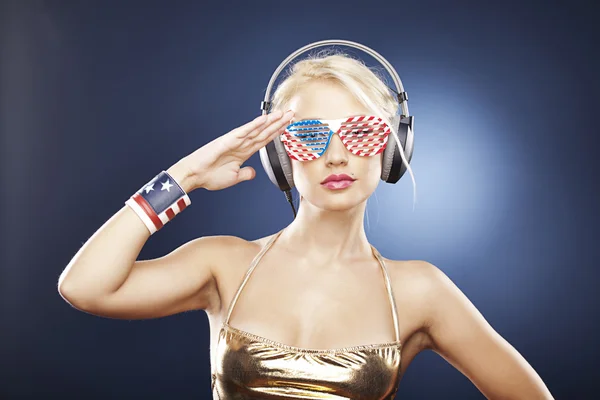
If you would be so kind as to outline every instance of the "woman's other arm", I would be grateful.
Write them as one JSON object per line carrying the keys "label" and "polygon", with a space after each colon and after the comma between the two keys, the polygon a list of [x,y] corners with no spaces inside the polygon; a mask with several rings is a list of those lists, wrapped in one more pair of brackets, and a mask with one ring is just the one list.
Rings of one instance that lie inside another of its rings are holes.
{"label": "woman's other arm", "polygon": [[435,266],[423,261],[420,266],[421,286],[424,293],[427,331],[431,349],[437,353],[466,376],[489,399],[547,399],[554,399],[545,384],[533,368],[517,350],[493,329],[473,304],[445,274]]}

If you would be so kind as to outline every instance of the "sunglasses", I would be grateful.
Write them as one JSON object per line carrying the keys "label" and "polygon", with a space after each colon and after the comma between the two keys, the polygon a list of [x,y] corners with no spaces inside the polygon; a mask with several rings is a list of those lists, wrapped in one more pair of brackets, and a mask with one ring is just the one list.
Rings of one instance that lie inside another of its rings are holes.
{"label": "sunglasses", "polygon": [[354,116],[332,120],[322,120],[312,119],[295,122],[287,126],[280,138],[290,158],[299,161],[310,161],[318,158],[327,150],[333,134],[337,133],[347,150],[358,156],[373,156],[382,152],[386,146],[391,129],[381,118],[374,116]]}

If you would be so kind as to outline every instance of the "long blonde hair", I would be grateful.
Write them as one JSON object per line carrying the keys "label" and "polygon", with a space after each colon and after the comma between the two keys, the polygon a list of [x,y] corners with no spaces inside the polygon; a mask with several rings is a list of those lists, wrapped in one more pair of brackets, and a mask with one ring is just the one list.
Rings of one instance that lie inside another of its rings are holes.
{"label": "long blonde hair", "polygon": [[396,98],[390,91],[380,71],[369,67],[362,60],[353,58],[349,54],[333,49],[324,49],[309,55],[304,59],[293,64],[287,71],[286,75],[273,94],[271,112],[278,110],[285,111],[287,105],[295,94],[306,84],[313,81],[325,80],[336,82],[346,89],[364,106],[375,115],[379,116],[389,125],[394,136],[403,162],[412,179],[413,187],[413,211],[416,200],[416,184],[411,166],[407,161],[396,131],[391,122],[399,111],[398,102]]}

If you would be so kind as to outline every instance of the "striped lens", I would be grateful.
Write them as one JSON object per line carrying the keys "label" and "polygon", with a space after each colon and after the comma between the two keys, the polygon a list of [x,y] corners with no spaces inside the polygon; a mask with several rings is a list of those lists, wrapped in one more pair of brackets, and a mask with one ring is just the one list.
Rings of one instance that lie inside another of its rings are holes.
{"label": "striped lens", "polygon": [[333,134],[337,132],[345,147],[353,154],[359,156],[372,156],[380,153],[385,149],[390,131],[389,127],[381,118],[373,116],[356,116],[352,117],[333,120],[309,120],[299,121],[288,125],[281,136],[281,140],[290,158],[299,161],[311,161],[321,156],[326,150]]}

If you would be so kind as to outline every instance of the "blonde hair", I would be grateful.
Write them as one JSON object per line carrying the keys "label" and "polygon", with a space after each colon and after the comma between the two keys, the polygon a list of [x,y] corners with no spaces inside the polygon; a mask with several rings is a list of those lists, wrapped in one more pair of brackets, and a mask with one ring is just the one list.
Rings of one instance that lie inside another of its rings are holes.
{"label": "blonde hair", "polygon": [[273,94],[271,112],[278,110],[285,111],[287,105],[295,94],[307,83],[315,81],[331,81],[339,84],[346,89],[364,106],[375,115],[379,116],[390,126],[398,147],[403,163],[406,167],[411,177],[413,185],[413,212],[416,199],[416,184],[411,166],[407,161],[396,131],[391,122],[399,111],[397,98],[391,93],[380,71],[369,67],[360,59],[356,59],[345,53],[334,49],[327,49],[308,55],[305,59],[295,63],[289,68],[285,77]]}

